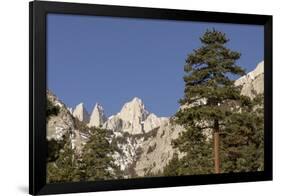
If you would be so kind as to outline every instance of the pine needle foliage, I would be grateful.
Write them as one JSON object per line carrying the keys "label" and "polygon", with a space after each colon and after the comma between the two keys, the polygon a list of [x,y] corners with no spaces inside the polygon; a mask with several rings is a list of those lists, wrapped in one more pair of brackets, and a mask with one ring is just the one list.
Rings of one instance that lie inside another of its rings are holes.
{"label": "pine needle foliage", "polygon": [[[184,78],[185,86],[183,98],[179,101],[181,108],[175,115],[175,122],[183,126],[185,129],[177,139],[173,140],[173,147],[178,149],[186,155],[180,160],[176,155],[163,171],[168,175],[172,175],[173,170],[176,175],[205,174],[214,173],[214,160],[213,133],[218,132],[220,136],[220,146],[219,153],[221,157],[221,172],[251,171],[260,169],[263,167],[261,163],[263,159],[260,150],[262,149],[263,117],[260,113],[260,109],[253,109],[262,103],[255,104],[255,102],[248,97],[241,95],[241,86],[234,86],[234,79],[245,74],[244,69],[236,63],[241,54],[226,47],[229,40],[223,32],[214,29],[206,31],[200,39],[202,46],[188,55],[184,68],[185,74]],[[180,166],[175,168],[171,164]]]}

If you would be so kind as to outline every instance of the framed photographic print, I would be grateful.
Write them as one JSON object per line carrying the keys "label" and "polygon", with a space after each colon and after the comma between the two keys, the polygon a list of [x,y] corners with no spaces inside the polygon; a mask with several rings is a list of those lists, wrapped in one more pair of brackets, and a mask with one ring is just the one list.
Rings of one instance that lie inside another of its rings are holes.
{"label": "framed photographic print", "polygon": [[272,180],[272,16],[148,8],[68,3],[56,2],[32,1],[30,5],[30,186],[30,194],[51,194],[147,188]]}

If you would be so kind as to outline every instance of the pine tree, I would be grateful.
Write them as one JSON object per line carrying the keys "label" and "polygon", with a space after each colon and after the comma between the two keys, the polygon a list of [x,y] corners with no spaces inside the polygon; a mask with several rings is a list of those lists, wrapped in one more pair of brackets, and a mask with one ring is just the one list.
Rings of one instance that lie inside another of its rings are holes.
{"label": "pine tree", "polygon": [[240,172],[261,171],[263,170],[264,156],[264,136],[263,138],[264,130],[264,124],[263,93],[254,98],[251,108],[247,107],[239,107],[239,112],[235,113],[231,117],[226,119],[227,127],[226,125],[222,134],[221,132],[222,144],[222,172]]}
{"label": "pine tree", "polygon": [[[234,85],[233,77],[241,76],[245,74],[244,70],[235,62],[240,58],[240,53],[229,49],[225,46],[229,40],[224,33],[214,30],[207,30],[200,39],[202,46],[188,55],[184,69],[186,73],[184,77],[185,86],[184,97],[180,100],[181,108],[175,115],[176,122],[185,127],[186,131],[180,135],[180,137],[173,142],[174,147],[178,147],[180,151],[187,153],[186,157],[188,161],[187,166],[191,172],[206,173],[221,173],[220,153],[220,135],[226,127],[226,119],[230,119],[235,118],[235,111],[227,104],[233,102],[241,107],[251,107],[251,102],[249,98],[240,94],[241,88]],[[234,132],[236,131],[230,128],[228,129]]]}
{"label": "pine tree", "polygon": [[[82,178],[80,170],[78,166],[78,157],[75,151],[72,147],[69,134],[65,134],[61,140],[57,140],[53,139],[47,141],[47,145],[48,149],[47,154],[47,183],[52,183],[73,182],[77,182]],[[60,111],[60,107],[54,105],[51,100],[47,99],[46,118],[48,123],[50,117],[58,115]]]}
{"label": "pine tree", "polygon": [[91,128],[91,132],[92,134],[89,140],[83,149],[83,154],[81,158],[83,161],[81,165],[81,169],[85,175],[85,180],[90,181],[102,180],[111,179],[115,179],[120,177],[120,170],[114,162],[114,160],[112,156],[114,152],[114,148],[109,141],[110,131],[105,129],[97,128]]}
{"label": "pine tree", "polygon": [[79,158],[75,151],[72,147],[70,141],[68,141],[60,151],[59,156],[55,161],[49,162],[47,164],[47,183],[54,183],[73,182],[77,182],[84,178],[83,174],[80,170],[78,162],[79,162]]}
{"label": "pine tree", "polygon": [[[78,152],[76,148],[73,148],[69,133],[65,135],[61,141],[53,140],[47,141],[48,145],[47,168],[47,183],[58,183],[67,182],[88,181],[121,178],[121,173],[119,167],[116,166],[112,157],[114,151],[117,147],[109,142],[111,131],[98,128],[90,128],[84,123],[73,117],[74,124],[74,128],[78,130],[82,133],[91,135],[81,152]],[[50,100],[47,100],[47,122],[51,116],[55,116],[59,114],[59,107],[55,106]]]}
{"label": "pine tree", "polygon": [[175,153],[172,158],[168,163],[166,167],[164,167],[162,174],[164,176],[176,176],[183,175],[188,172],[184,171],[182,171],[186,169],[185,164],[184,166],[184,162],[181,158],[180,160],[177,153]]}

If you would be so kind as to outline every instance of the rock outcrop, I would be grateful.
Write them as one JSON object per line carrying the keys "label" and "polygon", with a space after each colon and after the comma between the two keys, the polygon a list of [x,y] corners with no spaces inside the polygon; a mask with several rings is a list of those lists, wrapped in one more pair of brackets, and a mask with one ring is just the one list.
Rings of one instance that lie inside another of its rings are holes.
{"label": "rock outcrop", "polygon": [[54,105],[59,107],[59,113],[56,115],[50,117],[47,123],[47,133],[46,131],[47,140],[49,141],[53,140],[58,141],[66,140],[65,141],[70,141],[71,143],[72,148],[76,150],[77,153],[80,153],[84,145],[87,141],[87,136],[77,128],[77,124],[74,117],[70,111],[63,102],[58,99],[52,92],[48,91],[47,92],[47,99],[53,103]]}
{"label": "rock outcrop", "polygon": [[[184,130],[181,126],[176,125],[172,125],[168,120],[166,123],[162,124],[157,128],[153,130],[156,131],[155,135],[151,134],[152,136],[142,142],[142,152],[136,163],[135,167],[135,171],[138,176],[143,176],[151,174],[156,174],[163,171],[163,169],[168,163],[171,159],[176,150],[172,146],[172,140],[177,138],[180,132]],[[180,157],[184,155],[178,152],[179,156]]]}
{"label": "rock outcrop", "polygon": [[54,105],[60,107],[59,112],[57,116],[51,116],[48,121],[47,126],[47,131],[46,136],[47,134],[47,140],[53,140],[51,139],[58,140],[62,140],[67,134],[69,135],[73,134],[73,132],[75,129],[73,118],[71,114],[67,108],[54,94],[49,91],[47,91],[47,99],[51,101]]}
{"label": "rock outcrop", "polygon": [[93,127],[99,127],[103,126],[103,125],[107,119],[106,118],[103,107],[99,104],[97,102],[94,108],[90,117],[90,120],[88,126]]}
{"label": "rock outcrop", "polygon": [[247,75],[243,76],[237,80],[235,81],[235,85],[240,86],[242,86],[241,94],[249,97],[252,99],[257,95],[263,93],[264,91],[264,63],[263,61],[259,63],[254,70],[248,73]]}
{"label": "rock outcrop", "polygon": [[113,131],[114,137],[112,140],[116,142],[120,151],[116,151],[114,155],[115,163],[120,166],[121,170],[127,175],[124,177],[143,176],[149,173],[155,173],[162,170],[171,158],[175,150],[171,145],[171,141],[178,136],[179,132],[183,130],[180,126],[172,125],[169,120],[169,118],[163,117],[157,117],[154,113],[150,113],[146,108],[142,100],[136,97],[124,104],[120,112],[108,118],[108,120],[103,124],[103,128],[108,129]]}
{"label": "rock outcrop", "polygon": [[160,126],[161,124],[162,123],[168,121],[168,118],[162,117],[158,117],[154,114],[149,112],[145,107],[144,104],[141,99],[140,99],[136,97],[129,102],[125,103],[120,112],[115,115],[112,116],[104,123],[103,128],[110,129],[114,131],[119,131],[126,132],[133,135],[136,134],[140,134],[148,132],[153,129]]}
{"label": "rock outcrop", "polygon": [[83,103],[81,103],[77,105],[73,111],[73,113],[72,113],[74,117],[75,117],[81,121],[87,123],[88,123],[90,118],[89,115],[89,114],[85,108]]}
{"label": "rock outcrop", "polygon": [[131,134],[139,134],[144,133],[144,130],[142,124],[143,122],[147,117],[149,113],[145,108],[143,102],[139,98],[135,97],[129,102],[124,105],[121,110],[117,115],[117,119],[118,118],[122,120],[122,128],[123,132],[127,132]]}

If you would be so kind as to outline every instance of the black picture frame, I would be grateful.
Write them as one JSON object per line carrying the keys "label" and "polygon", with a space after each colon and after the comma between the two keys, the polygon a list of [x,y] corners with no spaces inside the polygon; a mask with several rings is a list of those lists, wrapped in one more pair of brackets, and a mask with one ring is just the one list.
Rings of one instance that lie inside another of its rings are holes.
{"label": "black picture frame", "polygon": [[[30,63],[29,72],[30,76],[29,89],[29,123],[30,127],[29,138],[29,152],[30,156],[29,161],[29,193],[33,195],[42,194],[76,193],[81,192],[116,190],[148,188],[194,185],[259,181],[272,180],[272,110],[272,16],[266,15],[239,14],[233,13],[195,11],[149,8],[101,5],[55,2],[34,1],[29,3],[29,21],[30,25],[29,40],[29,59]],[[202,175],[167,177],[154,177],[135,179],[113,180],[106,181],[86,182],[55,184],[46,184],[46,160],[47,154],[46,131],[46,65],[46,15],[49,13],[72,14],[137,18],[191,21],[217,22],[222,23],[253,24],[264,25],[264,60],[265,68],[264,72],[265,118],[264,150],[265,154],[264,171],[244,173],[233,173]]]}

